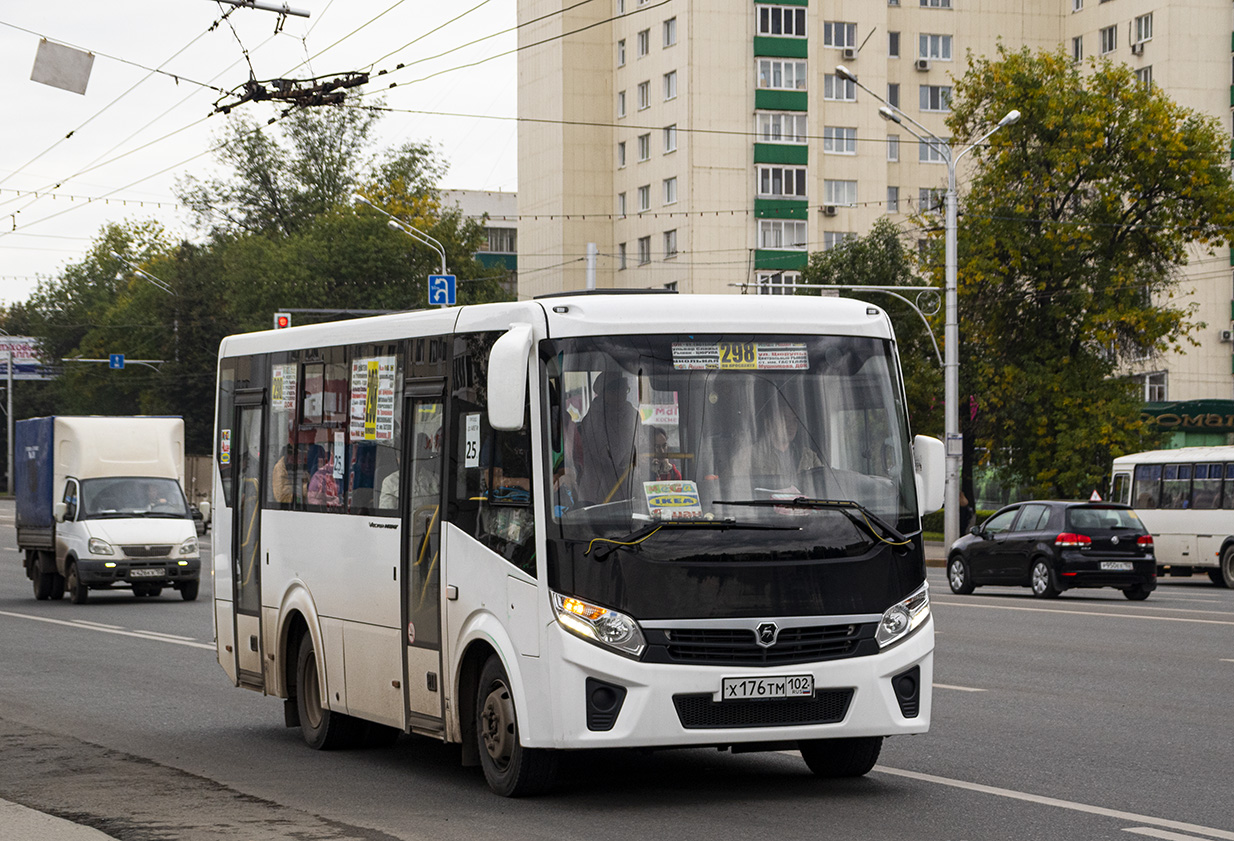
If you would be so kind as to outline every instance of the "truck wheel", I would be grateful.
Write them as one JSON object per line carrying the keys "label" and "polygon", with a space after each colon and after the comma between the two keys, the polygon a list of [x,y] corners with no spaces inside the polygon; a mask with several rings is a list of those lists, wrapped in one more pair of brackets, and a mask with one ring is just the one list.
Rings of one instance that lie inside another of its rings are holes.
{"label": "truck wheel", "polygon": [[48,600],[51,596],[54,584],[55,574],[44,572],[42,562],[37,562],[33,570],[32,579],[34,597],[38,600]]}
{"label": "truck wheel", "polygon": [[88,588],[81,582],[76,563],[71,562],[67,570],[66,579],[66,589],[73,604],[83,604],[87,602],[88,596]]}
{"label": "truck wheel", "polygon": [[52,589],[49,598],[52,600],[60,600],[65,594],[65,578],[57,573],[52,573],[53,578]]}
{"label": "truck wheel", "polygon": [[200,583],[199,581],[184,582],[180,588],[181,597],[185,601],[195,601],[198,595]]}

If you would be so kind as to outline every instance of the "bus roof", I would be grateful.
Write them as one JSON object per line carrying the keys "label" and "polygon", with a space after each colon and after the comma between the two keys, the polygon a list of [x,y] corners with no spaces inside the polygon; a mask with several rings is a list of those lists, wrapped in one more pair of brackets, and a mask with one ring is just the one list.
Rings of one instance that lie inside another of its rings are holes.
{"label": "bus roof", "polygon": [[1193,463],[1234,461],[1234,446],[1199,446],[1149,451],[1121,456],[1113,460],[1114,468],[1143,463],[1153,464],[1186,462]]}

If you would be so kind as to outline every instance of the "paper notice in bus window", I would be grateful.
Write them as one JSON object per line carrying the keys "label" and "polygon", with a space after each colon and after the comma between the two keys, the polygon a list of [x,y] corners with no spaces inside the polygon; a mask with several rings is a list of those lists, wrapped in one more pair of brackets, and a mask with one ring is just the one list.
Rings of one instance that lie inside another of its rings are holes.
{"label": "paper notice in bus window", "polygon": [[679,342],[672,345],[674,368],[678,370],[806,370],[809,366],[806,344],[794,343],[743,342]]}
{"label": "paper notice in bus window", "polygon": [[219,464],[225,465],[230,463],[231,429],[221,429],[219,448]]}
{"label": "paper notice in bus window", "polygon": [[352,440],[392,440],[394,435],[396,359],[392,356],[353,359],[351,373],[350,394],[349,431]]}
{"label": "paper notice in bus window", "polygon": [[271,406],[275,412],[287,412],[294,411],[296,407],[297,377],[297,365],[274,365],[272,369],[271,394]]}
{"label": "paper notice in bus window", "polygon": [[693,519],[701,517],[702,511],[698,489],[695,481],[649,481],[643,483],[646,500],[651,518],[659,520],[672,520]]}
{"label": "paper notice in bus window", "polygon": [[474,468],[480,466],[480,413],[465,415],[464,462],[464,468]]}

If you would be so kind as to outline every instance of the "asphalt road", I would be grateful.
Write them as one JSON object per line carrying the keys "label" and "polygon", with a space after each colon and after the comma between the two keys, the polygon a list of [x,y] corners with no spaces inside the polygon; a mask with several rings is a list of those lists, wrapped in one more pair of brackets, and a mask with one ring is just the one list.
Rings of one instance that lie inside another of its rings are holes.
{"label": "asphalt road", "polygon": [[92,595],[89,605],[35,601],[16,553],[11,502],[0,501],[0,798],[89,825],[124,841],[164,839],[573,839],[1017,839],[1234,839],[1230,791],[1234,754],[1234,591],[1217,589],[1203,579],[1167,579],[1146,602],[1130,603],[1114,590],[1071,593],[1049,603],[1033,600],[1026,589],[983,588],[967,598],[951,595],[939,569],[930,569],[937,637],[934,719],[929,735],[888,740],[876,771],[861,780],[823,781],[811,777],[797,754],[729,754],[703,750],[570,755],[561,784],[551,796],[512,802],[490,795],[478,770],[460,768],[458,748],[407,736],[391,748],[331,753],[314,752],[282,724],[281,702],[232,687],[214,659],[208,586],[193,604],[168,591],[156,599],[136,599],[128,591]]}

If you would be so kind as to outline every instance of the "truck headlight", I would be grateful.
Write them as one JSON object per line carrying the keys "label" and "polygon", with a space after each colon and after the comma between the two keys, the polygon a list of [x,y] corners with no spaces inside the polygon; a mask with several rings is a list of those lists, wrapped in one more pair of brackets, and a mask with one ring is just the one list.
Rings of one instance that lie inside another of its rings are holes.
{"label": "truck headlight", "polygon": [[928,583],[923,583],[921,587],[907,598],[887,609],[880,620],[876,633],[876,640],[881,649],[897,642],[906,637],[927,620],[930,614],[928,591]]}
{"label": "truck headlight", "polygon": [[178,555],[183,556],[196,555],[198,552],[198,546],[196,538],[189,538],[180,545]]}
{"label": "truck headlight", "polygon": [[90,554],[97,555],[114,555],[115,551],[111,544],[99,538],[90,538],[88,542],[88,550]]}
{"label": "truck headlight", "polygon": [[636,658],[640,656],[645,647],[645,640],[637,623],[631,618],[621,613],[591,604],[570,596],[552,592],[551,597],[557,621],[563,627],[576,635]]}

